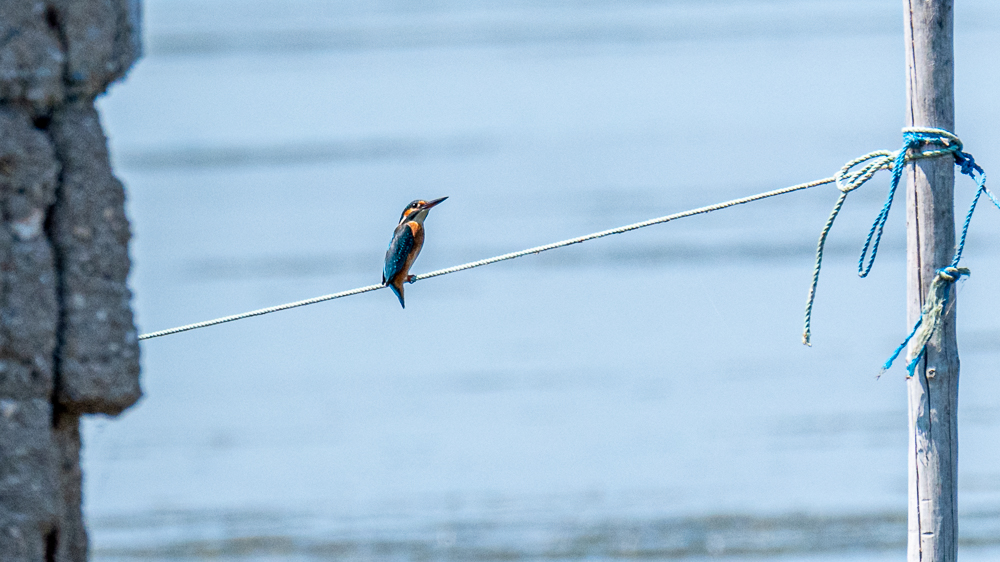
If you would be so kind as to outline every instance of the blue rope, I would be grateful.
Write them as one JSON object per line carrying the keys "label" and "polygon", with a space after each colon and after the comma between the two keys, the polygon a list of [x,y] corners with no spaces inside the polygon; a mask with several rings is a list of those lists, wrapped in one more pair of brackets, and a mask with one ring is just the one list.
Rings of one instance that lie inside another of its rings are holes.
{"label": "blue rope", "polygon": [[921,314],[910,333],[902,343],[897,347],[881,369],[879,376],[891,367],[894,362],[912,339],[920,333],[918,340],[920,344],[919,350],[910,360],[907,365],[907,378],[912,377],[919,362],[925,354],[927,343],[942,321],[951,297],[951,285],[961,277],[969,275],[969,269],[949,266],[938,270],[935,278],[932,282],[928,297],[922,309]]}
{"label": "blue rope", "polygon": [[[984,170],[978,165],[970,154],[959,151],[955,153],[956,165],[961,166],[961,172],[977,182],[978,188],[964,222],[961,236],[954,258],[951,264],[952,267],[957,267],[963,252],[972,216],[981,195],[985,193],[998,209],[1000,209],[1000,203],[994,194],[987,189],[986,184],[986,176]],[[976,173],[980,175],[976,179]]]}
{"label": "blue rope", "polygon": [[[921,332],[918,339],[919,347],[907,364],[907,378],[912,377],[919,362],[925,355],[928,341],[943,319],[952,293],[951,287],[961,277],[969,274],[969,270],[958,266],[963,253],[971,220],[980,196],[984,194],[1000,209],[1000,201],[986,186],[986,173],[975,161],[972,155],[962,151],[962,145],[953,134],[943,131],[937,134],[925,132],[909,137],[910,133],[904,134],[904,149],[913,138],[919,139],[917,143],[930,143],[954,146],[953,154],[956,165],[960,167],[961,173],[975,180],[978,187],[964,222],[961,235],[951,264],[939,270],[931,285],[928,296],[919,318],[908,336],[894,351],[883,366],[882,372],[889,369],[914,336]],[[886,212],[891,203],[892,191],[882,212]]]}
{"label": "blue rope", "polygon": [[[871,179],[881,169],[891,169],[894,173],[888,198],[869,234],[859,261],[859,276],[866,277],[873,264],[883,230],[894,195],[902,176],[902,172],[905,162],[924,158],[933,158],[955,153],[961,146],[960,140],[946,131],[935,129],[912,128],[904,130],[904,145],[900,151],[892,152],[882,150],[869,153],[846,163],[835,176],[836,185],[842,193],[834,207],[821,233],[817,244],[816,259],[806,306],[802,342],[806,345],[811,345],[811,321],[826,240],[830,230],[842,207],[848,193],[859,188]],[[914,151],[909,150],[917,147],[922,143],[932,143],[942,146],[941,149]],[[864,261],[870,245],[872,250],[867,268],[864,267]]]}
{"label": "blue rope", "polygon": [[[914,327],[904,340],[894,351],[889,358],[884,364],[878,376],[879,376],[891,367],[891,366],[908,344],[922,324],[923,317],[921,316],[917,321]],[[912,376],[912,370],[908,376]]]}
{"label": "blue rope", "polygon": [[[858,265],[858,275],[863,278],[868,275],[873,265],[886,221],[894,198],[895,192],[900,182],[907,152],[912,148],[919,146],[919,142],[908,133],[904,133],[904,144],[896,156],[892,166],[892,179],[886,201],[870,230],[862,249]],[[871,244],[871,255],[866,266],[865,259],[869,249]]]}
{"label": "blue rope", "polygon": [[[895,193],[901,180],[907,156],[910,150],[919,148],[921,145],[930,144],[941,146],[945,151],[951,152],[957,156],[961,151],[962,145],[955,136],[945,131],[938,132],[927,129],[903,131],[903,146],[895,156],[892,166],[892,178],[886,201],[869,232],[861,252],[858,265],[858,275],[863,278],[869,274],[873,265],[886,221],[893,202]],[[971,156],[966,154],[967,160],[973,166],[978,168]],[[871,244],[871,254],[866,265],[865,260]]]}
{"label": "blue rope", "polygon": [[[879,170],[888,168],[892,170],[892,178],[887,198],[865,240],[858,263],[858,275],[864,279],[871,271],[895,194],[901,180],[906,162],[922,158],[932,158],[951,154],[962,173],[976,181],[978,188],[964,222],[961,235],[951,264],[937,271],[919,318],[911,331],[883,365],[882,372],[888,369],[915,337],[917,350],[907,364],[908,377],[912,377],[919,362],[926,352],[926,346],[942,321],[951,297],[951,286],[963,276],[969,275],[969,270],[958,266],[963,253],[971,220],[980,196],[984,194],[1000,209],[1000,201],[986,186],[986,174],[971,155],[963,151],[960,139],[946,130],[931,128],[908,128],[903,130],[903,145],[898,152],[877,151],[858,158],[846,164],[835,177],[837,187],[842,192],[821,232],[817,246],[816,261],[806,308],[803,343],[810,346],[812,308],[814,303],[825,243],[831,228],[842,207],[847,194],[863,185]],[[926,151],[925,146],[935,147]],[[863,165],[859,170],[853,168]]]}

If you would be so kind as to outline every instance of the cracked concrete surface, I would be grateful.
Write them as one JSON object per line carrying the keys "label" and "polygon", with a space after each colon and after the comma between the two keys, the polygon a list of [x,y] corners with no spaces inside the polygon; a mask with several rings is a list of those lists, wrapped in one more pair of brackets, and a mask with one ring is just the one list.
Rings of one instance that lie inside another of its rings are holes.
{"label": "cracked concrete surface", "polygon": [[139,3],[133,0],[0,0],[0,209],[3,226],[0,230],[0,561],[86,561],[87,541],[81,510],[81,488],[79,415],[93,413],[116,415],[140,399],[138,349],[127,284],[129,227],[124,211],[124,188],[111,171],[105,139],[93,100],[126,73],[140,54]]}

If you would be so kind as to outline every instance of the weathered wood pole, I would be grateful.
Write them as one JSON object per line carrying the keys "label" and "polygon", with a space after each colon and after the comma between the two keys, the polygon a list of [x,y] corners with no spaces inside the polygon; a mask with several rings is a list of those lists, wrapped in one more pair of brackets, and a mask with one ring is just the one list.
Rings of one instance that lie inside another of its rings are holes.
{"label": "weathered wood pole", "polygon": [[[926,348],[926,355],[908,382],[909,416],[908,478],[909,482],[908,537],[908,562],[954,562],[957,556],[957,406],[959,370],[955,323],[955,299],[953,294],[950,309]],[[953,197],[954,163],[951,158],[922,159],[907,166],[907,264],[908,325],[912,326],[920,316],[922,306],[937,270],[951,262],[955,248]],[[907,77],[908,125],[940,128],[954,132],[953,0],[904,0]]]}

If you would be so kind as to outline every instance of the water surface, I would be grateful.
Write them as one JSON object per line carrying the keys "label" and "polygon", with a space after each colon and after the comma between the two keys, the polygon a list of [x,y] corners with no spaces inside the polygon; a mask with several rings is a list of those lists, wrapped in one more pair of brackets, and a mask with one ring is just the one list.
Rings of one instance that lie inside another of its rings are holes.
{"label": "water surface", "polygon": [[[901,368],[877,380],[878,367],[905,334],[904,217],[898,201],[871,277],[856,278],[857,251],[885,197],[887,176],[852,194],[831,235],[813,320],[814,348],[798,343],[817,236],[838,192],[829,186],[407,286],[406,310],[385,290],[143,343],[143,401],[119,419],[85,422],[86,505],[95,561],[234,559],[238,560],[595,558],[888,561],[905,559],[906,393]],[[904,104],[901,17],[898,4],[842,1],[706,2],[296,2],[157,0],[146,4],[146,58],[100,103],[119,174],[128,186],[137,322],[145,332],[379,282],[384,249],[401,208],[412,199],[451,196],[427,220],[428,240],[415,271],[423,272],[826,176],[856,155],[899,146]],[[963,263],[974,272],[959,288],[962,365],[960,495],[963,560],[991,560],[1000,554],[1000,477],[995,444],[1000,438],[1000,320],[995,296],[1000,278],[1000,211],[983,205],[976,217]],[[984,1],[959,3],[956,22],[958,134],[988,171],[1000,165],[996,5]],[[960,179],[956,201],[963,213],[975,187]]]}

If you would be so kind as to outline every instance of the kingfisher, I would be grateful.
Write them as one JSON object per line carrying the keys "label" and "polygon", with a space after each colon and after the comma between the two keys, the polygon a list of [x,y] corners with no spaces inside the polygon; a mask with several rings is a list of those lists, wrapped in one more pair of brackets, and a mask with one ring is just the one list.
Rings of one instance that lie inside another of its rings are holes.
{"label": "kingfisher", "polygon": [[388,285],[396,295],[402,307],[405,308],[403,282],[413,282],[414,276],[408,273],[410,268],[420,253],[424,240],[424,231],[423,224],[430,209],[447,199],[447,196],[430,201],[416,200],[407,205],[403,211],[385,256],[385,262],[382,279],[383,286]]}

